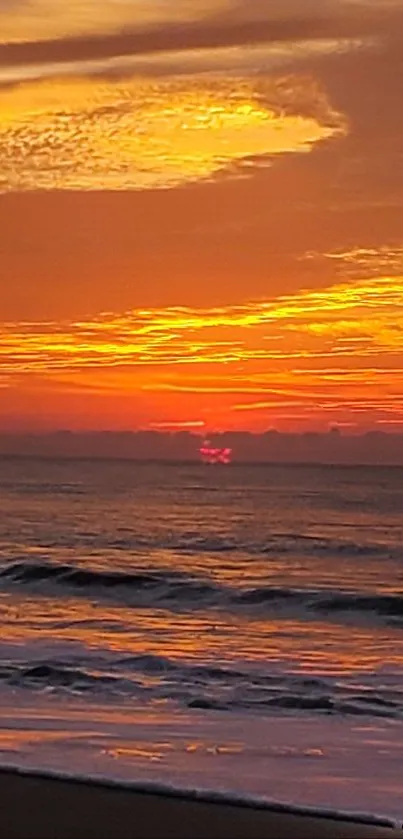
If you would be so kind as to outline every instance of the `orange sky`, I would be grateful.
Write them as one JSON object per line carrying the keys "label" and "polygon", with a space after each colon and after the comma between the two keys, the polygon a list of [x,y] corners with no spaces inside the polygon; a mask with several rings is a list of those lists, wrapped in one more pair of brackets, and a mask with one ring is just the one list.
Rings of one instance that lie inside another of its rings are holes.
{"label": "orange sky", "polygon": [[403,429],[403,192],[401,82],[403,67],[403,2],[399,0],[248,0],[180,0],[108,0],[98,15],[95,0],[74,0],[61,15],[58,0],[35,0],[28,6],[10,0],[0,11],[0,429],[99,428],[142,428],[184,423],[184,427],[298,430],[325,429],[338,422],[353,432],[375,428],[397,431]]}

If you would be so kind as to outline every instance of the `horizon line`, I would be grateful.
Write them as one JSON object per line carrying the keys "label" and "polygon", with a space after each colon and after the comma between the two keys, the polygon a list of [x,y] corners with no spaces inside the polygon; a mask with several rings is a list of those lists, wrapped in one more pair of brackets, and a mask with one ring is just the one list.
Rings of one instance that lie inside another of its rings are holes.
{"label": "horizon line", "polygon": [[235,429],[209,430],[204,433],[184,427],[184,428],[175,427],[160,429],[153,428],[121,429],[106,428],[102,429],[79,429],[59,428],[48,430],[27,429],[23,430],[0,429],[0,437],[33,437],[74,436],[103,435],[108,434],[112,435],[133,436],[143,434],[151,434],[162,437],[181,436],[185,435],[201,439],[226,435],[261,437],[272,435],[284,436],[307,437],[318,436],[351,439],[376,435],[391,436],[403,436],[403,430],[387,430],[380,428],[359,429],[352,433],[343,426],[336,424],[325,430],[300,430],[288,431],[271,428],[261,431],[242,429]]}

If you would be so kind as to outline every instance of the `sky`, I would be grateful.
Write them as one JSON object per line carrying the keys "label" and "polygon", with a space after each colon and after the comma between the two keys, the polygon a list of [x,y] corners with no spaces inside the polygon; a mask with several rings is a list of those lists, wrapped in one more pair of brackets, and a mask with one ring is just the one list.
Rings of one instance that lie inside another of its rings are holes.
{"label": "sky", "polygon": [[204,433],[220,430],[326,431],[336,425],[346,433],[403,430],[403,114],[401,103],[403,68],[403,0],[105,0],[101,5],[95,0],[0,0],[0,431],[186,429]]}

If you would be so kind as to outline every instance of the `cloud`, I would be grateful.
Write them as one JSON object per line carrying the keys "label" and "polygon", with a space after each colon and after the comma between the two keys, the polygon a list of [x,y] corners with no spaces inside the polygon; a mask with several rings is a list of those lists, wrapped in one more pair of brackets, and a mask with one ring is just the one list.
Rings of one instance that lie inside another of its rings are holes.
{"label": "cloud", "polygon": [[402,8],[401,4],[350,3],[346,0],[338,2],[283,2],[266,3],[256,2],[230,3],[223,10],[219,7],[218,13],[211,12],[195,21],[184,17],[181,21],[163,20],[157,23],[126,25],[120,31],[109,34],[80,35],[32,40],[11,41],[0,45],[0,66],[26,64],[71,62],[104,59],[121,56],[154,54],[160,52],[169,52],[279,42],[289,42],[313,39],[395,36],[402,22]]}
{"label": "cloud", "polygon": [[119,82],[91,80],[42,82],[0,92],[0,148],[2,159],[0,191],[47,189],[120,190],[166,188],[194,181],[210,179],[218,173],[233,168],[237,174],[249,172],[245,163],[261,163],[284,153],[309,151],[318,141],[346,133],[342,116],[333,111],[323,91],[309,78],[292,78],[255,81],[245,78],[206,78],[202,75],[172,80],[128,80]]}
{"label": "cloud", "polygon": [[391,244],[378,247],[356,247],[346,250],[342,249],[328,253],[320,254],[316,252],[309,252],[302,257],[300,261],[317,263],[319,265],[324,265],[330,261],[336,265],[338,273],[341,277],[355,279],[384,276],[393,277],[403,276],[403,246]]}
{"label": "cloud", "polygon": [[192,430],[203,429],[205,426],[205,422],[202,420],[185,420],[181,421],[166,421],[156,422],[150,423],[150,428],[163,431],[164,430]]}
{"label": "cloud", "polygon": [[[336,285],[324,290],[303,291],[297,294],[281,296],[271,301],[252,302],[244,305],[198,309],[183,307],[169,307],[165,309],[140,309],[120,315],[106,314],[85,322],[21,324],[5,323],[1,325],[0,344],[1,372],[11,374],[37,372],[46,373],[52,370],[159,365],[237,362],[252,359],[276,360],[281,359],[352,357],[358,359],[377,357],[382,353],[403,359],[402,341],[403,329],[403,277],[371,279]],[[312,335],[312,342],[308,342],[307,335]]]}
{"label": "cloud", "polygon": [[101,412],[102,417],[119,417],[135,401],[137,414],[149,423],[196,422],[211,425],[211,419],[225,427],[266,427],[269,422],[305,424],[309,427],[323,427],[331,422],[352,423],[362,428],[381,422],[391,428],[403,420],[403,276],[364,279],[241,305],[202,308],[178,307],[138,309],[119,314],[107,313],[85,320],[34,322],[4,322],[0,324],[0,377],[5,405],[37,403],[38,397],[45,400],[47,414],[62,416],[65,409],[73,418],[85,408],[89,418]]}

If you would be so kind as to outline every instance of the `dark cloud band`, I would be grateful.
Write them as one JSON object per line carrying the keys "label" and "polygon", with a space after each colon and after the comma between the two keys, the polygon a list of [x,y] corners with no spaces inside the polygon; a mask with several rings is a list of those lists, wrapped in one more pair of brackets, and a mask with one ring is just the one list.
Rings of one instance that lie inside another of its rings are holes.
{"label": "dark cloud band", "polygon": [[51,40],[0,44],[0,66],[25,64],[54,63],[104,59],[128,55],[143,55],[164,52],[176,52],[185,50],[249,45],[272,42],[288,42],[312,39],[355,37],[393,33],[400,28],[403,21],[403,8],[394,7],[382,13],[378,7],[341,5],[331,14],[328,6],[324,6],[326,13],[313,14],[312,6],[308,15],[274,17],[258,15],[248,20],[245,16],[224,16],[180,24],[172,24],[126,29],[117,34],[75,37]]}

